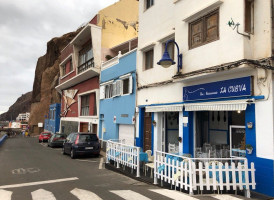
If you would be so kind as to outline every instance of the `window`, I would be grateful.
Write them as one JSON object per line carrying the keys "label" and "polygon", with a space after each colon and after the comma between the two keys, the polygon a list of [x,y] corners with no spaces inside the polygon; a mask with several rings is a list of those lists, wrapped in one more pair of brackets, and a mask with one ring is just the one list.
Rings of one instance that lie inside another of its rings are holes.
{"label": "window", "polygon": [[[167,47],[168,52],[171,59],[174,60],[174,49],[175,47],[173,42],[170,42]],[[165,50],[166,42],[164,42],[163,45],[163,53],[161,54],[163,54]]]}
{"label": "window", "polygon": [[93,51],[92,50],[91,45],[88,46],[82,49],[79,53],[79,60],[78,73],[80,73],[92,67],[94,67],[93,55]]}
{"label": "window", "polygon": [[144,51],[145,63],[145,70],[147,70],[153,68],[153,58],[154,50],[152,49],[150,50],[149,50],[145,52]]}
{"label": "window", "polygon": [[89,114],[89,99],[90,95],[84,95],[86,96],[81,96],[81,116],[88,116]]}
{"label": "window", "polygon": [[66,74],[66,65],[62,66],[62,76],[65,76]]}
{"label": "window", "polygon": [[245,32],[249,33],[253,33],[254,31],[254,1],[252,0],[245,0]]}
{"label": "window", "polygon": [[90,45],[86,47],[79,52],[79,65],[81,65],[85,63],[89,60],[93,58],[93,54],[91,46]]}
{"label": "window", "polygon": [[154,5],[154,0],[145,0],[145,10],[149,8]]}
{"label": "window", "polygon": [[194,48],[208,43],[219,39],[219,10],[217,10],[213,12],[205,16],[204,16],[197,20],[189,24],[189,44],[190,48]]}
{"label": "window", "polygon": [[70,72],[73,71],[73,67],[72,58],[69,63],[70,67]]}
{"label": "window", "polygon": [[127,75],[124,77],[120,77],[121,79],[109,84],[103,85],[100,86],[100,99],[104,99],[111,98],[118,96],[127,94],[131,94],[133,90],[133,79],[131,75]]}
{"label": "window", "polygon": [[112,84],[109,84],[105,86],[105,98],[111,98],[113,95],[113,88]]}
{"label": "window", "polygon": [[121,80],[122,82],[122,95],[130,94],[132,93],[133,85],[133,81],[132,76],[127,76],[129,77],[125,77]]}

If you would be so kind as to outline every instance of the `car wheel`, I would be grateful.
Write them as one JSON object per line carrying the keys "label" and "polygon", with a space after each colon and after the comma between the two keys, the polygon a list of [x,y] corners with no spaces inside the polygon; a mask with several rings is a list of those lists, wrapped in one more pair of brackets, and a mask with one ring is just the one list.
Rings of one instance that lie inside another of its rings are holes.
{"label": "car wheel", "polygon": [[70,155],[73,160],[75,158],[75,154],[72,148]]}
{"label": "car wheel", "polygon": [[40,143],[41,143],[40,139],[39,142]]}

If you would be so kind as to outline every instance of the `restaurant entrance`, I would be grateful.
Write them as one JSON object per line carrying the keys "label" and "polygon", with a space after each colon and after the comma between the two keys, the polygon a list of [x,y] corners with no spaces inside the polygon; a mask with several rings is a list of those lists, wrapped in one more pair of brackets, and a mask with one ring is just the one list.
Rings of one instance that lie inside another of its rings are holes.
{"label": "restaurant entrance", "polygon": [[232,156],[241,157],[245,157],[245,111],[195,111],[195,116],[194,147],[194,156],[197,158],[228,158]]}

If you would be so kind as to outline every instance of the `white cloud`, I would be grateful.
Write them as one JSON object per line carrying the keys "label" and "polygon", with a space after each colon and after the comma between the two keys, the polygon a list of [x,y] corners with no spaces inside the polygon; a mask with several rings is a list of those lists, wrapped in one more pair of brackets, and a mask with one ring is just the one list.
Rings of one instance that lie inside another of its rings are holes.
{"label": "white cloud", "polygon": [[102,0],[98,1],[90,0],[82,0],[80,1],[74,0],[2,0],[0,2],[0,81],[0,92],[1,96],[0,101],[0,113],[8,110],[8,107],[12,105],[22,94],[32,90],[34,75],[37,59],[45,54],[46,50],[46,44],[51,38],[60,36],[68,32],[74,31],[82,24],[92,19],[99,10],[118,1],[119,0]]}

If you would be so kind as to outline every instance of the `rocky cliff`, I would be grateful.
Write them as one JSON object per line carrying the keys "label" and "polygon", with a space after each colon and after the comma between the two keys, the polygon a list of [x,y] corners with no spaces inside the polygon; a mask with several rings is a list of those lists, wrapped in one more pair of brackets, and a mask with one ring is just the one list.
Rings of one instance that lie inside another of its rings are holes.
{"label": "rocky cliff", "polygon": [[8,120],[8,121],[12,120],[16,120],[16,117],[21,113],[31,112],[30,111],[31,106],[32,92],[27,92],[29,93],[24,94],[20,97],[17,100],[12,106],[10,106],[8,111],[7,112],[0,115],[0,121],[4,121]]}
{"label": "rocky cliff", "polygon": [[60,103],[60,95],[55,89],[59,82],[59,77],[60,73],[59,71],[60,57],[60,53],[77,34],[81,30],[77,30],[77,31],[69,33],[57,38],[58,37],[54,38],[47,43],[47,50],[46,54],[38,59],[35,72],[35,77],[33,87],[31,108],[29,124],[32,128],[31,131],[37,134],[40,130],[39,131],[37,127],[38,123],[42,122],[43,124],[45,114],[48,113],[49,105],[55,103]]}

